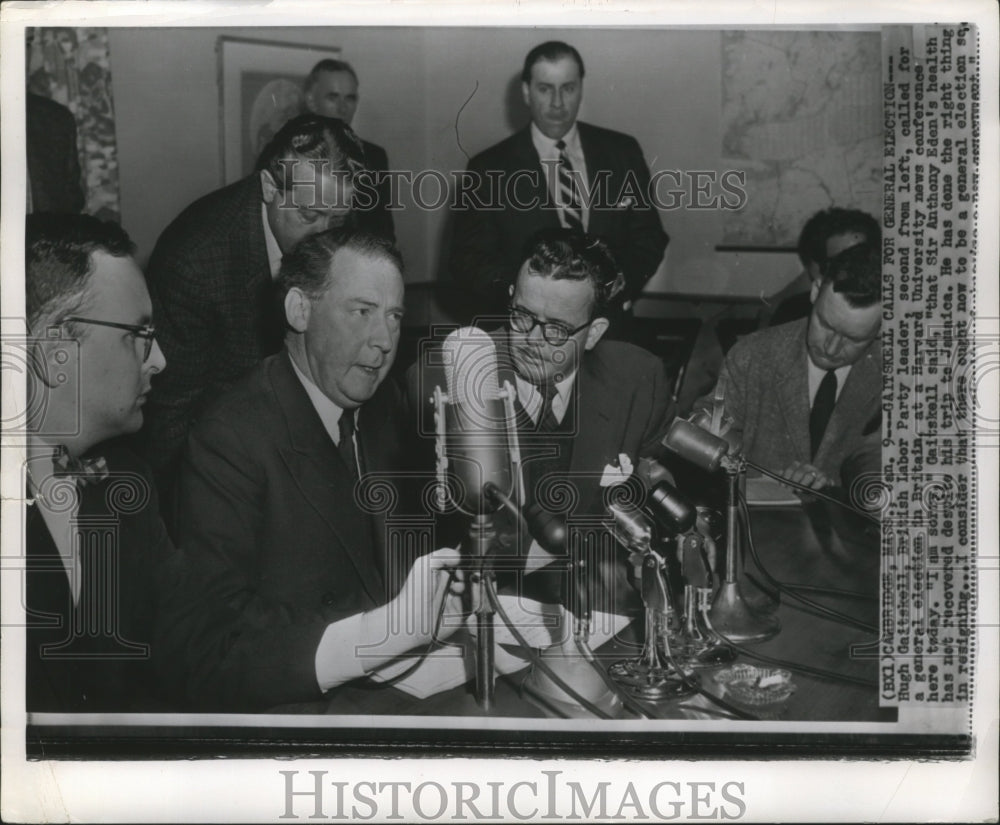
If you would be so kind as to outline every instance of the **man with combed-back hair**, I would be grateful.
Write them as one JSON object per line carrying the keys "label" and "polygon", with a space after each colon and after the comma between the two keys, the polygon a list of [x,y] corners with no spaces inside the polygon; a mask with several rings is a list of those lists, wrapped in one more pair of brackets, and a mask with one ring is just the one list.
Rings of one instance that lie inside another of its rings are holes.
{"label": "man with combed-back hair", "polygon": [[[180,600],[167,618],[177,664],[171,675],[177,689],[198,706],[224,710],[264,710],[281,705],[324,701],[324,695],[414,646],[429,643],[437,610],[450,591],[445,567],[458,563],[458,552],[445,548],[411,560],[386,556],[385,515],[366,506],[365,475],[398,471],[402,463],[399,391],[387,377],[398,346],[403,299],[402,263],[398,251],[385,238],[361,231],[340,229],[321,233],[303,241],[284,259],[278,283],[288,328],[283,351],[266,359],[208,407],[192,430],[180,471],[177,536],[205,585],[197,600]],[[224,613],[217,621],[198,620],[217,606]],[[460,612],[460,605],[449,596],[450,612]]]}
{"label": "man with combed-back hair", "polygon": [[263,151],[254,174],[206,196],[186,208],[163,232],[149,260],[149,281],[164,351],[172,367],[156,384],[150,402],[150,420],[144,432],[147,457],[166,484],[172,479],[175,462],[194,416],[221,391],[266,357],[280,349],[285,325],[273,291],[282,258],[303,238],[348,222],[353,196],[353,176],[365,167],[361,145],[354,133],[342,121],[307,113],[287,122]]}
{"label": "man with combed-back hair", "polygon": [[116,438],[139,430],[152,377],[166,367],[152,324],[151,304],[142,273],[133,259],[134,246],[120,226],[85,215],[38,214],[27,216],[25,289],[30,348],[27,415],[25,604],[27,613],[26,648],[26,704],[29,711],[62,712],[119,712],[164,709],[152,666],[161,649],[154,639],[154,623],[160,595],[169,592],[183,568],[160,519],[157,495],[148,468]]}
{"label": "man with combed-back hair", "polygon": [[[732,437],[740,439],[746,458],[795,482],[817,489],[851,485],[843,467],[849,466],[853,473],[880,471],[881,347],[881,257],[878,245],[862,244],[846,249],[824,264],[821,279],[813,284],[810,293],[812,305],[809,317],[763,330],[738,341],[728,353],[720,373],[726,415],[732,419]],[[696,403],[696,408],[710,409],[715,392]]]}

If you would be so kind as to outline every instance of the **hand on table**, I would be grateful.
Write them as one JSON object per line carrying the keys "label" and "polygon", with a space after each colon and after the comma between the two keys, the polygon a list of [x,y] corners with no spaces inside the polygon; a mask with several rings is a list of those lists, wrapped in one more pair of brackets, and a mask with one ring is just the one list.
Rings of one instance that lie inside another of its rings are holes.
{"label": "hand on table", "polygon": [[788,480],[816,490],[834,486],[836,482],[813,465],[803,462],[794,462],[779,474]]}

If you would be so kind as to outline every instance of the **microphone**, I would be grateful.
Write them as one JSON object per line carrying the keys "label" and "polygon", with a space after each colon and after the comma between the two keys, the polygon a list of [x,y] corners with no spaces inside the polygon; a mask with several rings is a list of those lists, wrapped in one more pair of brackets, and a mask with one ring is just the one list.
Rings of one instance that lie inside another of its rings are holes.
{"label": "microphone", "polygon": [[676,488],[673,483],[673,477],[669,470],[653,458],[642,458],[638,463],[636,474],[644,486],[646,494],[645,501],[647,507],[663,527],[672,533],[687,532],[694,524],[697,516],[695,507]]}
{"label": "microphone", "polygon": [[509,441],[508,411],[498,385],[498,370],[495,344],[489,335],[475,326],[456,329],[447,336],[442,348],[447,386],[447,404],[440,403],[438,410],[444,421],[443,444],[439,443],[439,476],[448,467],[456,483],[455,504],[464,514],[474,516],[495,513],[502,503],[489,492],[491,486],[508,496],[514,492],[515,473],[512,466],[512,453]]}
{"label": "microphone", "polygon": [[711,433],[691,422],[682,418],[676,418],[662,441],[663,446],[702,469],[711,472],[717,470],[730,450],[730,445],[726,440]]}

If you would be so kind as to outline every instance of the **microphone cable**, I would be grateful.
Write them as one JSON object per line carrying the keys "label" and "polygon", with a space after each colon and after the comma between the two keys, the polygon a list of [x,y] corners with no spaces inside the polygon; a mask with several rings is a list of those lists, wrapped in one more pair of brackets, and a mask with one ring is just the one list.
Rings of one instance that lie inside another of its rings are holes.
{"label": "microphone cable", "polygon": [[837,505],[859,516],[867,519],[881,526],[881,518],[872,514],[836,497],[823,492],[789,480],[780,475],[745,459],[746,466],[759,472],[783,484],[800,490],[810,495],[827,501]]}
{"label": "microphone cable", "polygon": [[820,616],[840,623],[849,625],[865,632],[875,634],[877,628],[853,617],[828,607],[787,588],[783,583],[774,578],[763,564],[758,553],[753,539],[748,506],[744,494],[739,492],[739,506],[748,546],[752,557],[759,570],[770,585],[798,602],[811,608],[810,612]]}
{"label": "microphone cable", "polygon": [[439,606],[431,639],[426,648],[419,654],[414,662],[399,674],[381,681],[374,681],[375,672],[368,674],[367,679],[361,684],[369,688],[380,689],[394,686],[409,677],[424,663],[432,652],[439,646],[445,646],[444,642],[439,641],[437,637],[442,625],[448,595],[447,590],[456,579],[455,570],[449,570],[449,576],[445,588],[445,593]]}

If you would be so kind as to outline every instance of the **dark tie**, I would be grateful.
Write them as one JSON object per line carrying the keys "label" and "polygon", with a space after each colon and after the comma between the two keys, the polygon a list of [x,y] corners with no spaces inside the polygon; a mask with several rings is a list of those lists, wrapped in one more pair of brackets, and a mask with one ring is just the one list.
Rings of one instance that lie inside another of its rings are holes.
{"label": "dark tie", "polygon": [[541,395],[542,401],[539,411],[537,430],[539,432],[546,433],[555,431],[558,427],[559,423],[556,418],[552,407],[552,403],[557,394],[555,384],[551,382],[549,382],[537,388]]}
{"label": "dark tie", "polygon": [[576,184],[573,167],[565,151],[566,145],[563,140],[558,140],[555,145],[559,151],[558,182],[561,195],[560,200],[563,210],[566,227],[583,232],[582,210]]}
{"label": "dark tie", "polygon": [[837,383],[836,373],[832,370],[827,370],[820,384],[814,399],[809,422],[812,458],[817,453],[836,401]]}
{"label": "dark tie", "polygon": [[339,440],[338,449],[350,473],[352,479],[358,480],[358,468],[354,443],[355,425],[355,409],[343,411],[338,423],[339,433]]}

